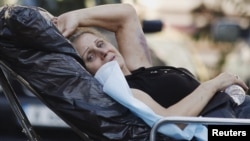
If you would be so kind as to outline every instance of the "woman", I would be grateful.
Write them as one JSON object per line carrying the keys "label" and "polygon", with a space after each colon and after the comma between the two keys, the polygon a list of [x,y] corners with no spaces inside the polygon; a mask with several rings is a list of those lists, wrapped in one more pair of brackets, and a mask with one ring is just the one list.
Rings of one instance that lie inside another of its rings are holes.
{"label": "woman", "polygon": [[[162,68],[158,69],[152,66],[149,49],[141,27],[140,21],[137,16],[135,9],[131,6],[127,4],[111,4],[107,5],[104,5],[72,11],[61,15],[57,18],[54,21],[59,29],[65,37],[70,37],[74,46],[83,60],[86,68],[93,76],[101,66],[110,61],[116,60],[119,64],[122,71],[126,77],[134,96],[146,104],[157,114],[164,116],[208,116],[229,117],[250,118],[250,115],[245,114],[244,110],[233,115],[232,114],[237,108],[242,107],[249,111],[249,98],[247,97],[245,102],[240,106],[235,107],[230,98],[225,93],[221,92],[230,85],[235,84],[240,85],[245,91],[249,89],[246,84],[235,75],[228,73],[223,73],[212,79],[203,83],[200,83],[193,79],[186,70],[174,68]],[[115,33],[118,46],[118,51],[114,46],[93,30],[83,31],[83,29],[78,29],[78,27],[100,27]],[[226,106],[229,113],[215,112],[215,109],[220,110],[221,105]]]}

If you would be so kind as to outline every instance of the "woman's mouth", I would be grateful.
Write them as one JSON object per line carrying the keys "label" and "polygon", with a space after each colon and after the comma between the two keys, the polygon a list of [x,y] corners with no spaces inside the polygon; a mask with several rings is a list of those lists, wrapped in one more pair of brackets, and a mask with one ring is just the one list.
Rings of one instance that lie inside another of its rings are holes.
{"label": "woman's mouth", "polygon": [[115,56],[114,56],[108,61],[113,61],[115,58]]}

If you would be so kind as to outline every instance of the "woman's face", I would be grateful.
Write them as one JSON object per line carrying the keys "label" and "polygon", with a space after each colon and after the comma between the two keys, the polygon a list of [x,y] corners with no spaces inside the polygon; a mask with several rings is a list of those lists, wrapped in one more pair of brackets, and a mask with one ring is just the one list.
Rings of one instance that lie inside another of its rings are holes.
{"label": "woman's face", "polygon": [[84,33],[84,34],[74,41],[73,44],[83,60],[87,69],[93,76],[101,66],[108,62],[115,60],[119,63],[119,64],[121,68],[124,64],[123,58],[119,52],[113,45],[102,38],[90,33]]}

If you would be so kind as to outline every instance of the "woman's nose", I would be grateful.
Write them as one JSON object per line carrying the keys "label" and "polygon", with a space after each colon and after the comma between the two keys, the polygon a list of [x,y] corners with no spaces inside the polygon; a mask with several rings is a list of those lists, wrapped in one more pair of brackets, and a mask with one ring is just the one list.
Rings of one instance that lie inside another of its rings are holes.
{"label": "woman's nose", "polygon": [[98,52],[99,52],[101,58],[103,59],[107,56],[107,52],[108,52],[106,49],[102,48],[98,48]]}

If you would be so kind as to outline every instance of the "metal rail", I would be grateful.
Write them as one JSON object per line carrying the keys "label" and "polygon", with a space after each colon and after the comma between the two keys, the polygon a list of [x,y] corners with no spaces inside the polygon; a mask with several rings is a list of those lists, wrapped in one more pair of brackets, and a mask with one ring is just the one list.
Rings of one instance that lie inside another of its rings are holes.
{"label": "metal rail", "polygon": [[[11,106],[12,110],[20,123],[23,129],[23,131],[29,139],[29,141],[41,141],[40,136],[38,136],[32,126],[22,108],[19,101],[17,96],[10,83],[7,78],[8,75],[15,77],[18,82],[22,83],[22,84],[36,96],[37,96],[39,100],[44,101],[39,95],[36,90],[33,89],[28,82],[15,72],[6,64],[1,60],[0,61],[0,83],[3,89],[3,91],[5,95]],[[92,141],[92,140],[88,135],[88,134],[84,132],[79,130],[76,126],[72,124],[68,121],[65,121],[70,127],[73,131],[77,133],[83,140],[84,141]],[[5,73],[9,73],[10,74],[5,74]]]}
{"label": "metal rail", "polygon": [[228,118],[222,118],[204,117],[180,117],[176,116],[178,117],[168,117],[161,119],[155,123],[152,127],[150,134],[150,141],[156,141],[156,134],[159,127],[165,124],[170,123],[200,123],[206,125],[250,125],[250,119]]}
{"label": "metal rail", "polygon": [[28,137],[29,141],[39,141],[40,139],[34,130],[32,126],[24,112],[21,106],[17,96],[16,95],[14,91],[10,86],[9,82],[6,77],[2,69],[3,69],[2,65],[0,65],[1,69],[0,70],[0,83],[3,89],[4,94],[10,104],[11,108],[12,109],[20,124],[23,129],[22,133],[23,132]]}

